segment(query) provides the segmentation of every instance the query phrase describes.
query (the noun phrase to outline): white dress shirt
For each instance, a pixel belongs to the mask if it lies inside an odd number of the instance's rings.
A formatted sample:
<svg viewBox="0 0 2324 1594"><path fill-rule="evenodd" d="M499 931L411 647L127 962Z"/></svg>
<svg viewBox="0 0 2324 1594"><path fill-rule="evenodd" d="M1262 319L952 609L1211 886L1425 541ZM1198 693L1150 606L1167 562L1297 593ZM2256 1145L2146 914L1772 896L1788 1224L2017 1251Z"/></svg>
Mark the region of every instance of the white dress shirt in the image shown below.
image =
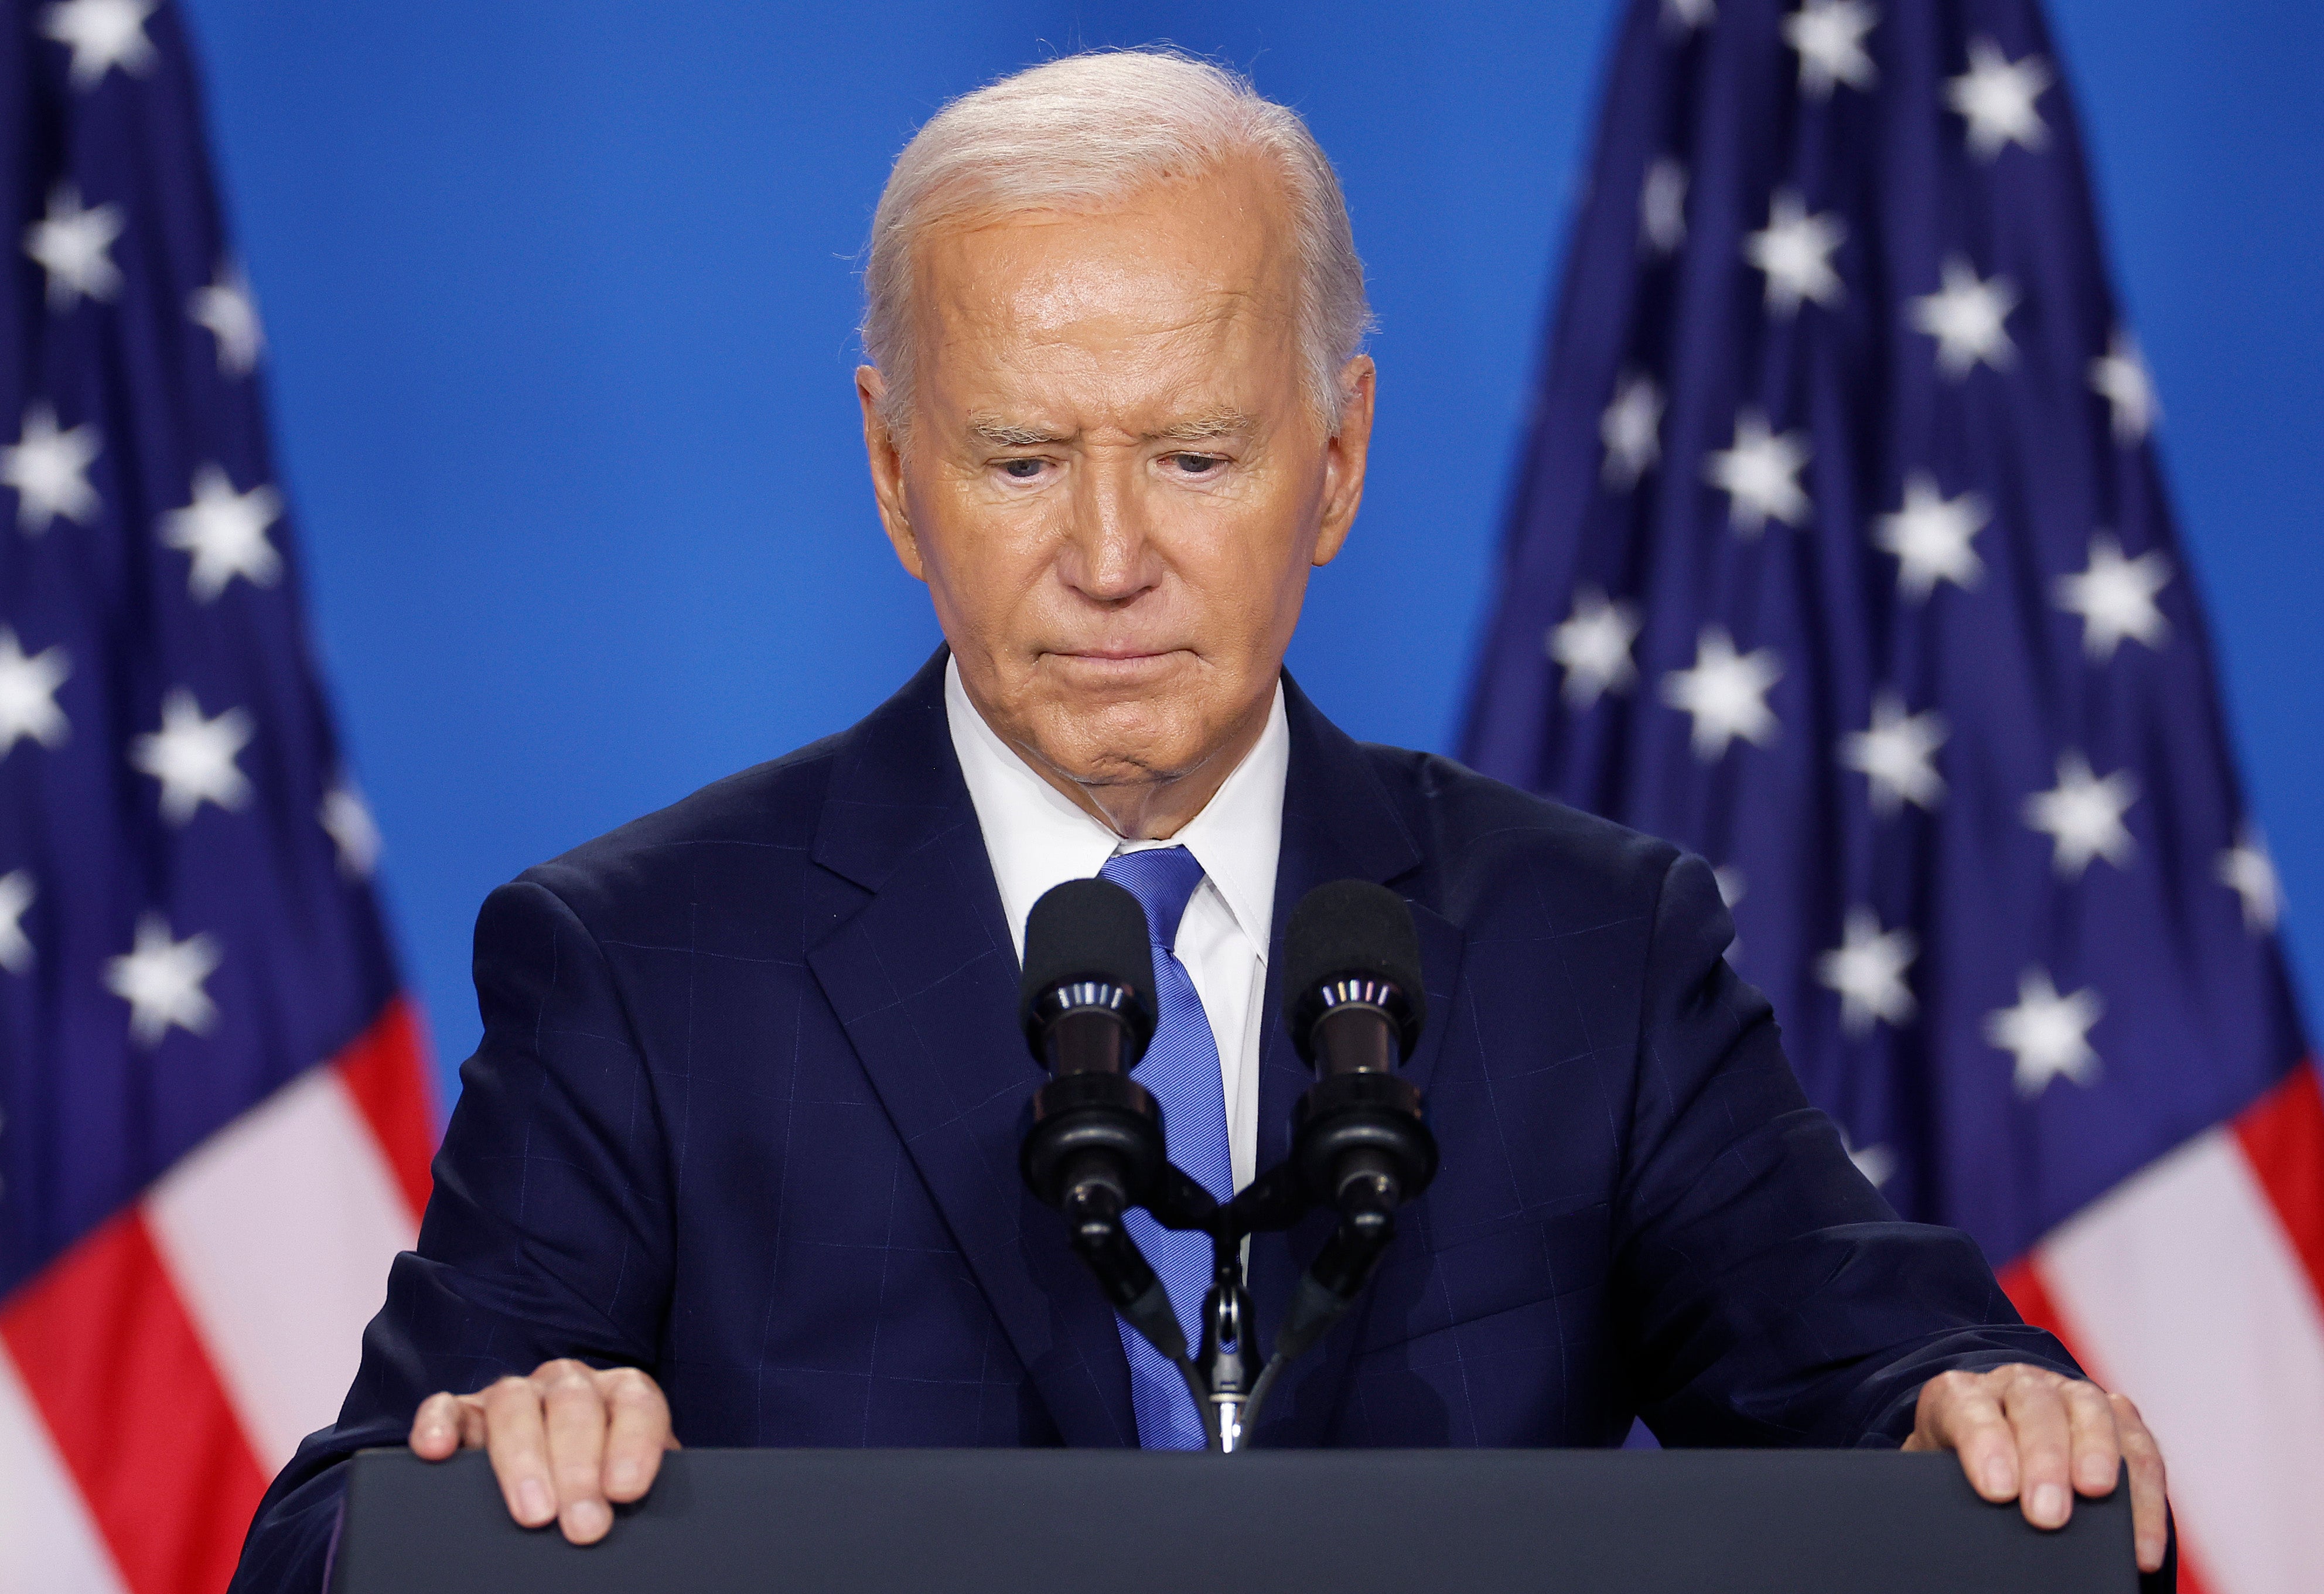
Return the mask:
<svg viewBox="0 0 2324 1594"><path fill-rule="evenodd" d="M1288 757L1287 723L1279 684L1261 738L1198 815L1166 841L1128 841L1065 797L1036 772L984 721L962 686L956 662L947 661L945 699L951 739L973 802L1021 965L1025 921L1038 898L1065 880L1092 877L1116 853L1174 845L1185 845L1205 871L1179 926L1175 950L1200 997L1213 1030L1221 1065L1233 1184L1240 1191L1254 1178L1260 1027Z"/></svg>

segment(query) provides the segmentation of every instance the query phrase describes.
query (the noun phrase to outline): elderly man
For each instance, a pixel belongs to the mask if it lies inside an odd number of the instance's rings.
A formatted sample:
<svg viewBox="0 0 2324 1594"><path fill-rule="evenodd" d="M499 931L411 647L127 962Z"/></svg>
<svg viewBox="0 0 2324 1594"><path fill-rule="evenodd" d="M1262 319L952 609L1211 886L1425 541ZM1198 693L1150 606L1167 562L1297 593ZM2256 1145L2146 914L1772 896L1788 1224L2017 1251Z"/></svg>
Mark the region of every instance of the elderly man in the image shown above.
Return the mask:
<svg viewBox="0 0 2324 1594"><path fill-rule="evenodd" d="M1167 1127L1174 1160L1222 1192L1283 1156L1301 1070L1268 994L1287 908L1317 883L1352 876L1393 887L1418 921L1433 1025L1411 1066L1428 1090L1443 1161L1360 1307L1287 1376L1255 1436L1260 1445L1615 1445L1640 1414L1666 1443L1950 1446L1978 1491L2052 1527L2129 1464L2141 1564L2164 1555L2162 1462L2131 1405L2085 1382L2057 1343L2020 1322L1964 1235L1899 1223L1799 1092L1766 1003L1723 961L1731 926L1700 860L1424 755L1351 742L1282 672L1310 569L1336 557L1360 505L1375 399L1361 272L1331 167L1295 115L1205 63L1137 51L1056 60L954 101L899 157L874 223L859 394L877 508L901 564L929 588L946 647L860 724L591 843L493 893L479 917L475 963L485 1031L446 1140L419 1249L399 1258L338 1425L309 1439L262 1506L236 1587L319 1588L350 1451L402 1439L426 1458L485 1448L515 1519L592 1542L678 1441L716 1445L1186 1445L1194 1434L1185 1389L1128 1339L1014 1165L1020 1110L1039 1076L1013 1020L1025 915L1058 881L1101 872L1139 895L1166 970L1162 1025L1198 1077ZM1278 1235L1254 1242L1252 1284L1263 1320L1277 1322L1303 1251Z"/></svg>

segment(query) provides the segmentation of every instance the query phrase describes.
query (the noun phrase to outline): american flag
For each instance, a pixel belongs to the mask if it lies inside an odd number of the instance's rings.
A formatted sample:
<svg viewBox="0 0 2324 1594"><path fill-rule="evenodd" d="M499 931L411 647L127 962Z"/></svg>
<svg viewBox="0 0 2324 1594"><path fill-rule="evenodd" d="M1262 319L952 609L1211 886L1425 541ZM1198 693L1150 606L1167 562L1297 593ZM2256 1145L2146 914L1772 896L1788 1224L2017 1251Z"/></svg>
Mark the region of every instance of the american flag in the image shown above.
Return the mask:
<svg viewBox="0 0 2324 1594"><path fill-rule="evenodd" d="M1859 1165L1903 1213L1973 1233L2027 1317L2056 1328L2096 1377L2137 1399L2167 1451L2189 1588L2250 1594L2314 1589L2324 1553L2313 1459L2324 1416L2324 1116L2278 944L2276 877L2237 787L2201 615L2157 462L2155 393L2107 281L2078 132L2053 43L2030 0L1637 0L1621 26L1594 159L1533 413L1464 752L1481 769L1685 843L1712 861L1739 926L1734 961L1772 995L1805 1087L1843 1126Z"/></svg>
<svg viewBox="0 0 2324 1594"><path fill-rule="evenodd" d="M435 1130L420 1032L400 986L370 880L378 836L338 751L301 612L298 556L270 460L259 389L262 327L220 223L181 17L150 0L8 1L0 19L0 168L9 269L0 332L0 1589L191 1594L224 1589L262 1488L305 1433L334 1420L393 1253L414 1239Z"/></svg>

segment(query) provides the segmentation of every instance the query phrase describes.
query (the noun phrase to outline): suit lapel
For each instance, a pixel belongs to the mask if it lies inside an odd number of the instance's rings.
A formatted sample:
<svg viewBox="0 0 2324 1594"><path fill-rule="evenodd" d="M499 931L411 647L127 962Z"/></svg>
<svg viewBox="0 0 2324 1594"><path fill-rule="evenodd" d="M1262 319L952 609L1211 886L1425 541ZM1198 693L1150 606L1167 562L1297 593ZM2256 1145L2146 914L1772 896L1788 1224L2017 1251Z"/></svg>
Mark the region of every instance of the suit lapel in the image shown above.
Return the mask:
<svg viewBox="0 0 2324 1594"><path fill-rule="evenodd" d="M1289 1156L1292 1109L1314 1077L1297 1055L1283 1019L1277 974L1283 966L1285 931L1293 910L1308 891L1329 881L1352 878L1421 890L1425 856L1360 746L1323 715L1286 676L1286 708L1291 743L1265 1001L1259 1111L1258 1166L1263 1171ZM1339 1402L1365 1305L1360 1299L1350 1317L1283 1374L1263 1415L1258 1442L1273 1447L1320 1443ZM1420 943L1429 1009L1422 1037L1404 1073L1425 1091L1452 1020L1464 939L1457 927L1408 895ZM1271 1341L1300 1272L1326 1241L1336 1221L1329 1212L1316 1211L1288 1233L1253 1238L1250 1283L1263 1331ZM1407 1232L1425 1222L1425 1205L1403 1215Z"/></svg>
<svg viewBox="0 0 2324 1594"><path fill-rule="evenodd" d="M1071 1251L1063 1221L1025 1191L1016 1166L1022 1110L1041 1076L1015 1023L1018 963L979 826L950 742L942 695L945 656L942 650L904 690L847 734L816 839L814 861L871 895L807 953L808 963L982 1289L1068 1444L1136 1444L1126 1364L1110 1309Z"/></svg>

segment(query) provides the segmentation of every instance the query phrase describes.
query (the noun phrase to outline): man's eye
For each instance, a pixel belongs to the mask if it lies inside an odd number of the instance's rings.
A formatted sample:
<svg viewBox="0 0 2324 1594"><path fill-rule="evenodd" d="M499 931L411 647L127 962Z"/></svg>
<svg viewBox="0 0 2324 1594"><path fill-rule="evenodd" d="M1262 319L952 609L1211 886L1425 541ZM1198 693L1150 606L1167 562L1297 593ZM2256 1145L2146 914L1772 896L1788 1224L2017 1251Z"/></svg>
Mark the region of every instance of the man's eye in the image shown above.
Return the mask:
<svg viewBox="0 0 2324 1594"><path fill-rule="evenodd" d="M1227 463L1223 456L1201 454L1180 453L1170 456L1180 473L1191 475L1202 475L1213 474Z"/></svg>
<svg viewBox="0 0 2324 1594"><path fill-rule="evenodd" d="M1002 470L1013 479L1028 481L1037 478L1040 472L1044 462L1037 458L1028 457L1012 457L1002 462Z"/></svg>

